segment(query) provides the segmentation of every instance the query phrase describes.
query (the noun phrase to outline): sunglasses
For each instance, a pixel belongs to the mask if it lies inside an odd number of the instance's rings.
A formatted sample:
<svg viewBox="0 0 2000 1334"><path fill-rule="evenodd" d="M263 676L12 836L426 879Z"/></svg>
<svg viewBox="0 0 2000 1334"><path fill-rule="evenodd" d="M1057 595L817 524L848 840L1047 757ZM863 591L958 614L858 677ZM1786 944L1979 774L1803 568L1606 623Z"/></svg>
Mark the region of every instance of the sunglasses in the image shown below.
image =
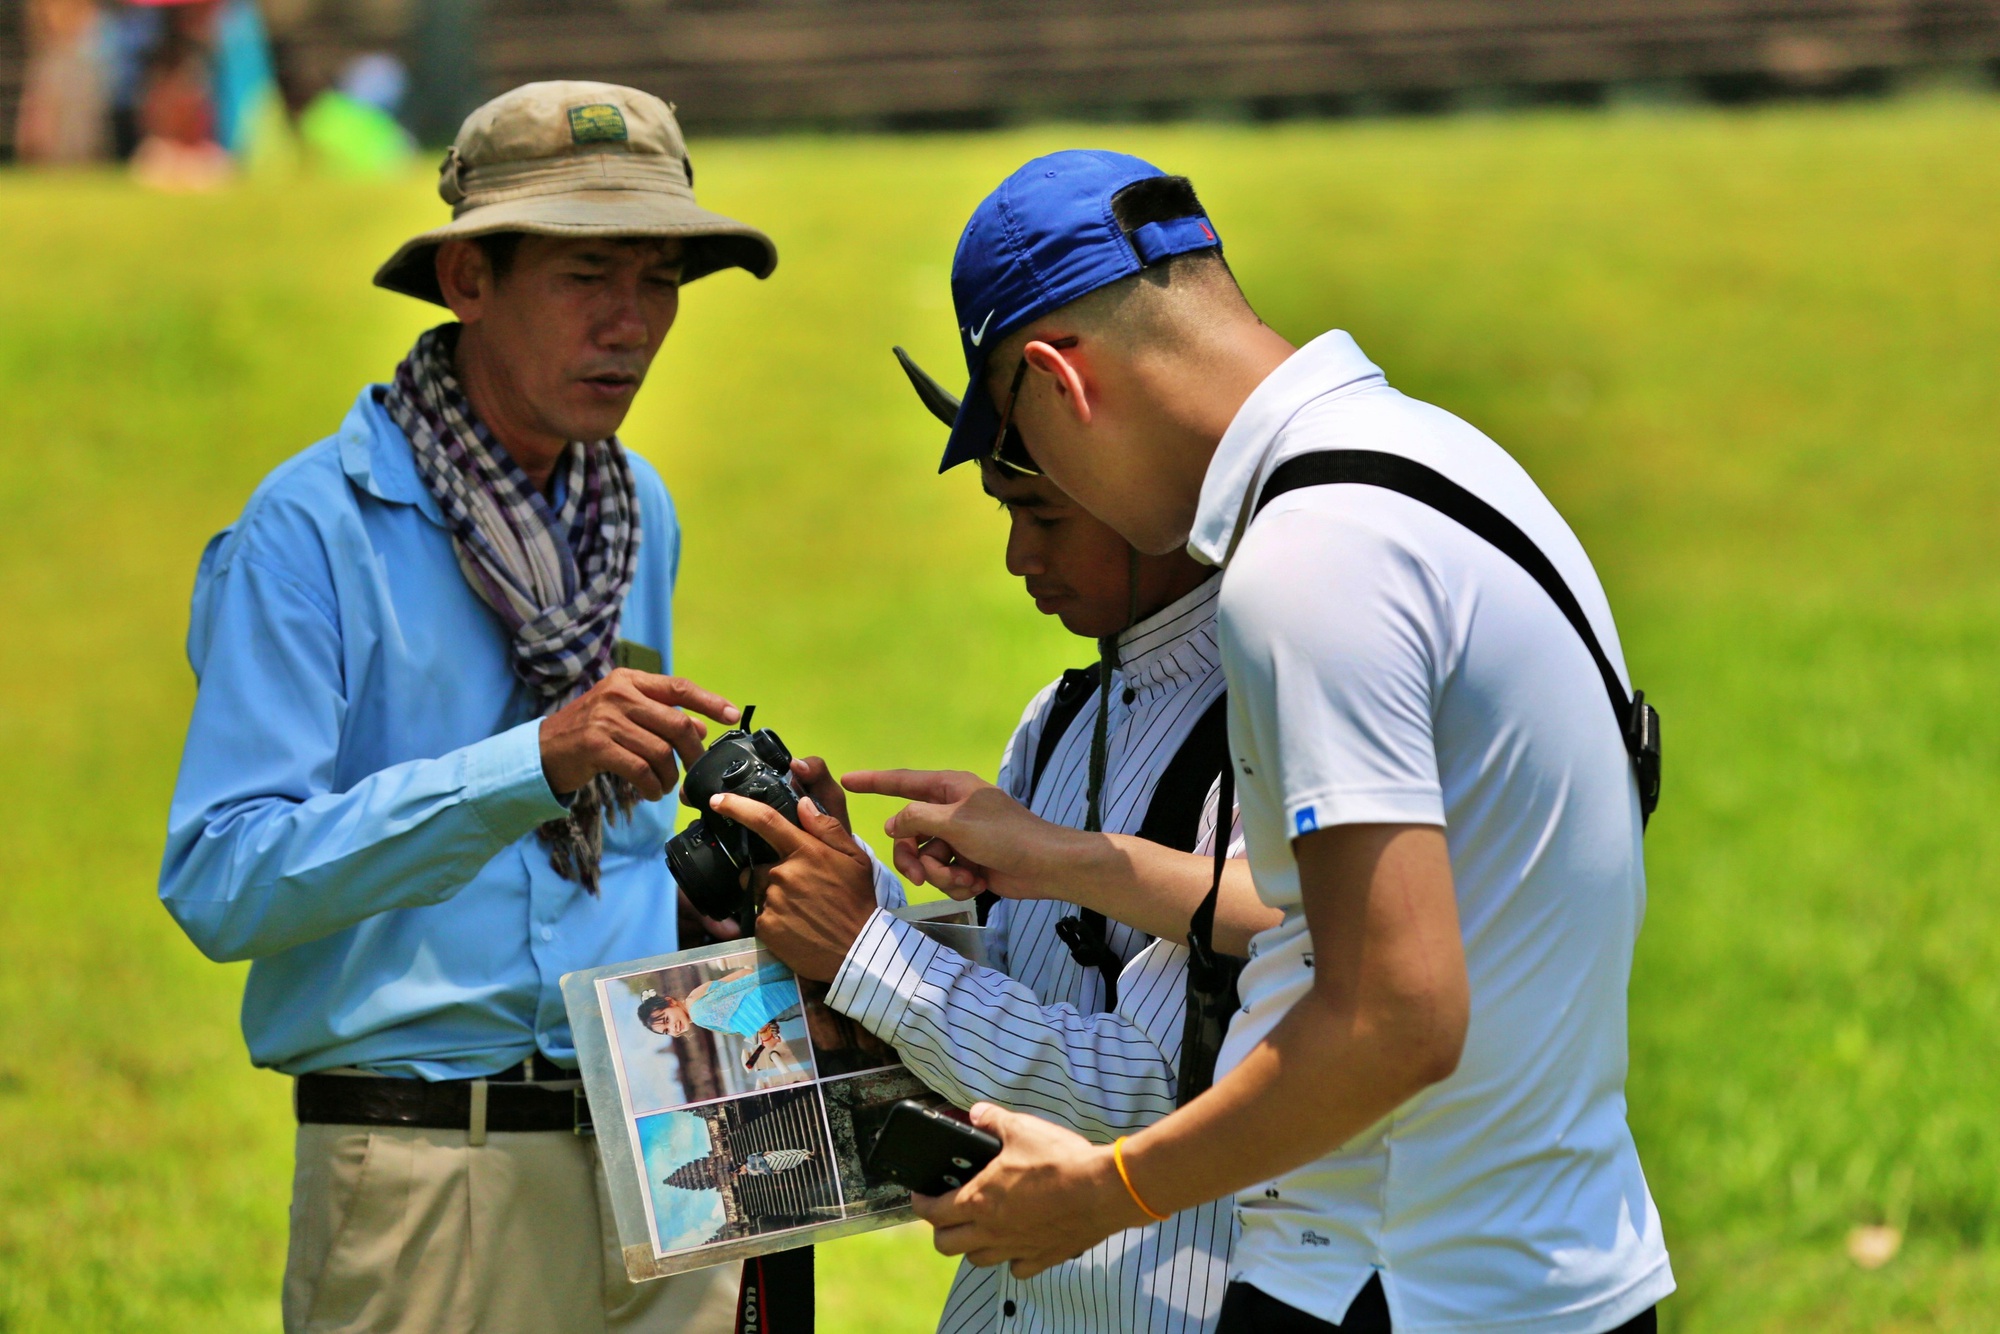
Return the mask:
<svg viewBox="0 0 2000 1334"><path fill-rule="evenodd" d="M1029 365L1024 354L1013 376L1000 417L993 450L988 457L996 466L1015 475L1040 476L1043 472L1030 455L1018 430L1012 428L1012 418ZM1076 335L1040 341L1057 350L1073 348L1080 341Z"/></svg>

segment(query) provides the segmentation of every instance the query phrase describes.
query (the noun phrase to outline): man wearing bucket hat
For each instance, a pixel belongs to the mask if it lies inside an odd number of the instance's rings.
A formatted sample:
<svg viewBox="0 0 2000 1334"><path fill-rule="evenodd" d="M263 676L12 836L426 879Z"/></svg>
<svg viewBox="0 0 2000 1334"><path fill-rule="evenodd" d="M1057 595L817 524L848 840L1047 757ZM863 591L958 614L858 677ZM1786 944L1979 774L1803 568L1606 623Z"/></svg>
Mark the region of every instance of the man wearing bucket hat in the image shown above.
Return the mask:
<svg viewBox="0 0 2000 1334"><path fill-rule="evenodd" d="M669 106L629 87L542 82L502 95L468 117L440 173L453 221L408 242L376 274L377 285L449 307L458 319L421 335L388 384L365 387L336 433L275 470L201 557L187 646L200 684L170 815L160 895L192 940L213 959L251 961L242 1021L253 1062L294 1076L298 1152L282 1313L286 1330L675 1331L729 1328L735 1276L721 1268L639 1286L627 1282L592 1138L577 1133L575 1054L558 986L566 971L676 949L676 893L661 856L678 763L699 753L704 717L735 721L729 702L666 671L680 534L661 479L614 436L677 314L679 285L728 266L768 276L776 250L761 232L696 205L687 151Z"/></svg>

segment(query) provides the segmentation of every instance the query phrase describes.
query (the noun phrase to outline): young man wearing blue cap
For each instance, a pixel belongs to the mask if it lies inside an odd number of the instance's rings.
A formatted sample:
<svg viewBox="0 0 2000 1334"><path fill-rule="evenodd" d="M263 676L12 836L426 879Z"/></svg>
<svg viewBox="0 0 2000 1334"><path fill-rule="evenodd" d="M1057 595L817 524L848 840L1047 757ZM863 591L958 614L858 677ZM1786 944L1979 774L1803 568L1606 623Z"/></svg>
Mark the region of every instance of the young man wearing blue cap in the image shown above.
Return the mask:
<svg viewBox="0 0 2000 1334"><path fill-rule="evenodd" d="M1143 552L1188 551L1224 569L1218 614L1232 766L1257 894L1284 918L1256 938L1214 1087L1175 1114L1104 1149L1034 1117L982 1106L974 1118L1006 1141L1003 1156L959 1193L919 1203L943 1250L1029 1276L1120 1230L1234 1193L1241 1230L1221 1330L1472 1330L1578 1334L1648 1330L1674 1279L1625 1116L1626 986L1644 896L1641 828L1657 792L1657 721L1626 684L1608 604L1583 548L1523 469L1465 422L1397 393L1342 331L1296 349L1259 321L1236 287L1192 191L1144 226L1120 226L1114 201L1161 173L1124 155L1069 151L1028 163L980 204L954 261L953 288L971 380L946 460L988 455L1014 424L1049 477ZM890 822L905 873L1025 898L1055 891L1118 916L1122 904L1187 903L1210 872L1201 859L1045 825L997 790L957 775L874 776L861 785L918 799Z"/></svg>

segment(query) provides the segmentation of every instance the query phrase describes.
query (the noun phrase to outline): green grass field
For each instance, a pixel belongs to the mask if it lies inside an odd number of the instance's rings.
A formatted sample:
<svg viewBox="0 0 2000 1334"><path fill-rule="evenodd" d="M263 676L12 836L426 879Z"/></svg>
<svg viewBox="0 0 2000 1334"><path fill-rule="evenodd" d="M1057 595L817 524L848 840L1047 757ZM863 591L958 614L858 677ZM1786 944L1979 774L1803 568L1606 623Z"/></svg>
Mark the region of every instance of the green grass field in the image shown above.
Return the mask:
<svg viewBox="0 0 2000 1334"><path fill-rule="evenodd" d="M1027 694L1090 649L1040 620L1000 568L1001 521L964 476L933 476L939 431L913 405L887 351L898 340L942 370L956 357L945 275L959 224L981 193L1027 154L1080 141L1138 151L1197 179L1252 301L1293 338L1344 326L1403 388L1463 414L1518 454L1581 532L1608 584L1635 675L1666 715L1668 792L1649 841L1652 901L1633 984L1631 1112L1683 1287L1664 1312L1671 1331L1990 1330L2000 1303L2000 885L2000 718L1991 696L2000 649L2000 173L2000 103L1946 100L1749 114L1572 115L1270 128L1048 128L972 138L793 138L697 144L704 202L768 226L785 258L768 284L729 274L697 285L625 438L662 467L686 520L678 663L840 764L991 765ZM234 1024L242 971L203 961L155 902L154 871L192 683L180 648L195 557L269 467L331 429L360 383L385 375L431 312L366 286L375 262L441 212L427 184L256 183L208 197L149 196L112 177L0 178L0 787L9 805L0 853L0 1332L272 1330L291 1156L286 1081L249 1068ZM949 1273L916 1231L839 1242L822 1253L827 1329L927 1331ZM1846 1258L1848 1229L1882 1221L1907 1229L1903 1252L1874 1272Z"/></svg>

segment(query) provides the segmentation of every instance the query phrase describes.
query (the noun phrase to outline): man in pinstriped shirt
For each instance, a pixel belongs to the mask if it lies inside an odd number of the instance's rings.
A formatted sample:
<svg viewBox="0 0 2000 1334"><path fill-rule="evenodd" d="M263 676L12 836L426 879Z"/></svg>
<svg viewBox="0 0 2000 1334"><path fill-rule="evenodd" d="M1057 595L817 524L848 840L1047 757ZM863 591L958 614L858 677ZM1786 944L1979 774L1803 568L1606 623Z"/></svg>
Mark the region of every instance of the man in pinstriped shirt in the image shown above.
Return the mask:
<svg viewBox="0 0 2000 1334"><path fill-rule="evenodd" d="M978 966L877 908L865 863L830 824L807 818L807 828L827 841L811 844L788 827L765 836L802 845L772 872L758 937L803 975L833 981L827 1001L893 1045L925 1082L963 1107L982 1100L1040 1113L1101 1142L1151 1123L1174 1108L1186 986L1186 948L1116 923L1100 924L1107 966L1084 962L1059 930L1078 910L1055 899L994 903L989 916L991 967ZM1005 752L999 784L1036 813L1056 823L1085 826L1099 702L1106 703L1098 822L1109 832L1145 831L1175 758L1188 749L1177 784L1196 778L1181 831L1165 834L1189 851L1213 846L1213 778L1221 759L1217 707L1224 691L1213 619L1218 581L1183 553L1134 559L1126 543L1042 478L986 460L981 483L1010 515L1007 561L1044 613L1057 615L1074 634L1109 640L1110 687L1072 672L1035 696ZM1000 1269L961 1267L940 1321L941 1334L1150 1330L1207 1334L1220 1308L1234 1226L1231 1209L1213 1203L1108 1239L1085 1254L1023 1283ZM1215 737L1212 756L1194 757L1190 738L1201 731Z"/></svg>

